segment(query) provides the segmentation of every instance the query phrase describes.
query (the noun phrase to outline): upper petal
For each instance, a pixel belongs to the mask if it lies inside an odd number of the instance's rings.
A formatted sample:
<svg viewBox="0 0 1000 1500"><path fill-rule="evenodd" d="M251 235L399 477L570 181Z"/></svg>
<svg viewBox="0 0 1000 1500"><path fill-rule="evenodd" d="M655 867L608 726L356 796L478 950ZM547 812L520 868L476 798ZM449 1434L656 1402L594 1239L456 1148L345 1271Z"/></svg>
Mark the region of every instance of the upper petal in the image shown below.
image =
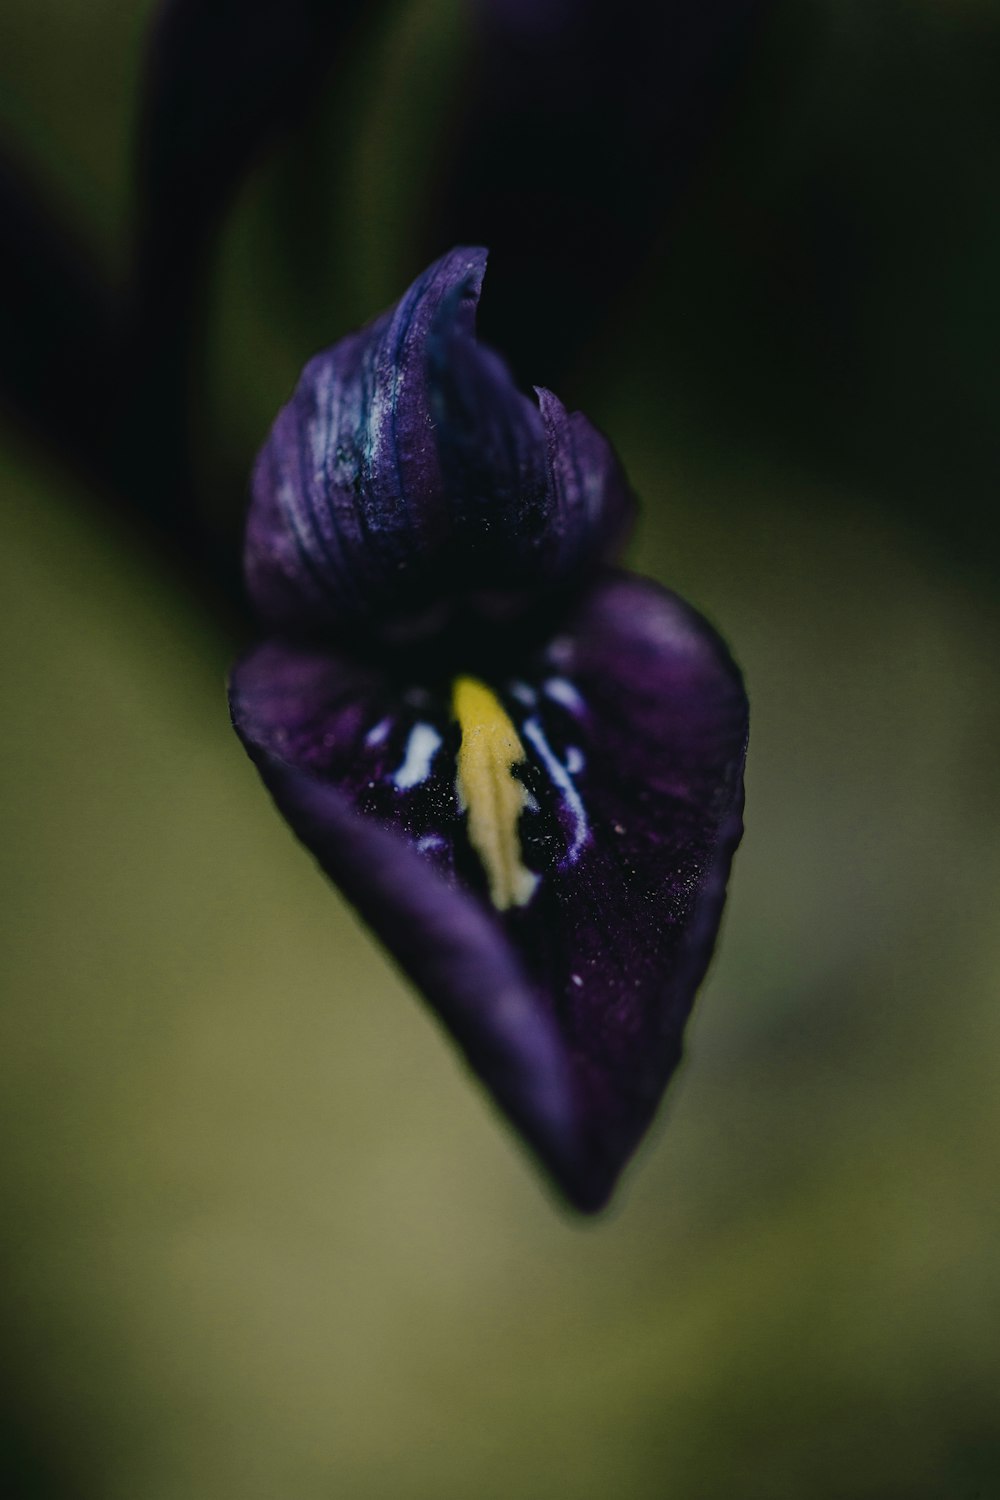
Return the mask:
<svg viewBox="0 0 1000 1500"><path fill-rule="evenodd" d="M692 609L651 583L621 574L593 589L559 635L531 654L493 668L489 687L519 749L507 769L525 788L516 855L534 879L506 886L513 898L498 903L489 847L471 831L474 812L460 794L459 729L438 683L414 690L334 653L271 644L250 655L233 674L232 703L235 724L292 827L381 935L466 1050L470 1061L576 1206L600 1207L649 1122L680 1055L683 1028L715 942L731 857L740 837L747 710L740 677L720 639Z"/></svg>
<svg viewBox="0 0 1000 1500"><path fill-rule="evenodd" d="M431 266L386 314L309 362L290 403L282 410L256 464L245 554L248 584L255 604L270 623L300 632L342 633L360 621L395 632L436 624L454 612L517 615L553 589L577 586L621 543L633 510L632 493L609 444L580 414L568 418L554 397L542 392L540 403L519 391L502 359L475 339L475 314L487 258L484 249L456 249Z"/></svg>

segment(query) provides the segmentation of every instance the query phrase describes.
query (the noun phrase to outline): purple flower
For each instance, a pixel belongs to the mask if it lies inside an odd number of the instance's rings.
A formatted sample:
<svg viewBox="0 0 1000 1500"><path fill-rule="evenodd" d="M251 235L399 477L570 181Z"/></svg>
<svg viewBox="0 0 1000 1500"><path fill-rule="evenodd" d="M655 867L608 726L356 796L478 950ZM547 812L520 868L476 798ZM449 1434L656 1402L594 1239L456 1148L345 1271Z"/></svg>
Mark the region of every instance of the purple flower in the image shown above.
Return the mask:
<svg viewBox="0 0 1000 1500"><path fill-rule="evenodd" d="M423 991L487 1087L571 1201L583 1211L600 1208L649 1122L680 1056L683 1028L715 942L732 855L740 837L747 706L739 674L719 637L688 605L651 582L610 567L633 513L633 495L608 440L545 390L525 397L497 355L475 342L474 319L487 253L459 248L435 263L385 315L310 362L255 466L245 565L252 600L275 635L237 664L230 689L234 724L285 818Z"/></svg>

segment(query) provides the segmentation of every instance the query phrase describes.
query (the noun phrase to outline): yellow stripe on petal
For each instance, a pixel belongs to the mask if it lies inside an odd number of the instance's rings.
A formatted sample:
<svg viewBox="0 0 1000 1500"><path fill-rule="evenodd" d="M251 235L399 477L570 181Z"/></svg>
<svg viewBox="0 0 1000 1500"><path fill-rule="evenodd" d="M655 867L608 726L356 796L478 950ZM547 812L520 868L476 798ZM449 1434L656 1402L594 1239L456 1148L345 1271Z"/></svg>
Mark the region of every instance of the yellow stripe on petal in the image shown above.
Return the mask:
<svg viewBox="0 0 1000 1500"><path fill-rule="evenodd" d="M518 821L531 800L525 786L513 774L513 768L527 759L515 727L494 693L478 679L463 676L454 680L451 710L460 727L456 788L460 805L468 814L467 829L470 843L486 871L492 903L499 911L528 903L538 883L538 876L523 866Z"/></svg>

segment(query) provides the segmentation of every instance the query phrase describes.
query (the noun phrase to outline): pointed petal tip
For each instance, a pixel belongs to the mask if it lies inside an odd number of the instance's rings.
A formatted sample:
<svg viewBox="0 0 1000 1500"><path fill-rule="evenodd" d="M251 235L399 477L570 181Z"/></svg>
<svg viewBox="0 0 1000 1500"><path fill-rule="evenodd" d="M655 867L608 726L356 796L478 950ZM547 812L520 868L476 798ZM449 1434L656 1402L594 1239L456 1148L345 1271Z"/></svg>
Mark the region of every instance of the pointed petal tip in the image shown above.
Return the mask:
<svg viewBox="0 0 1000 1500"><path fill-rule="evenodd" d="M467 312L467 330L470 335L474 334L475 316L487 268L488 248L479 246L457 246L440 257L414 282L413 289L419 288L420 295L436 306L435 323L440 323L447 309L465 308Z"/></svg>
<svg viewBox="0 0 1000 1500"><path fill-rule="evenodd" d="M457 245L445 253L434 263L435 267L447 268L451 271L462 271L466 277L480 285L485 274L490 251L488 247L480 245Z"/></svg>

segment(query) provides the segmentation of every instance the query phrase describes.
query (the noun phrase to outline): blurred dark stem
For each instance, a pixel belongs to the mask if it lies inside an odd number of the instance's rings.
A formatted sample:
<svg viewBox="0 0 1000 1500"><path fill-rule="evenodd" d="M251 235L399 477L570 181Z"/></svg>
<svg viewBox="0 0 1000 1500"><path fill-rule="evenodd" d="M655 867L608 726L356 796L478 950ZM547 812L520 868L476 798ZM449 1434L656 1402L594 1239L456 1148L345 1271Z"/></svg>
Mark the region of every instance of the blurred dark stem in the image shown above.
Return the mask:
<svg viewBox="0 0 1000 1500"><path fill-rule="evenodd" d="M452 155L441 174L427 257L462 241L490 246L492 271L483 306L481 335L500 344L520 376L572 395L566 379L594 349L628 286L676 215L697 166L723 128L738 98L770 0L666 0L652 7L646 0L574 0L478 0L476 48Z"/></svg>
<svg viewBox="0 0 1000 1500"><path fill-rule="evenodd" d="M127 393L120 455L126 475L142 470L147 479L146 502L161 525L184 515L197 527L206 510L198 489L198 414L203 405L206 291L220 228L242 181L263 152L300 120L350 46L364 4L358 0L217 0L211 7L200 0L173 0L164 7L152 36L139 127L135 256L126 362L136 376ZM227 599L242 599L232 538L211 564ZM195 540L180 530L182 544Z"/></svg>
<svg viewBox="0 0 1000 1500"><path fill-rule="evenodd" d="M153 539L161 556L218 616L238 627L246 612L236 538L208 524L197 455L204 385L203 356L207 290L220 228L250 168L299 120L350 53L364 0L166 0L153 25L140 107L132 270L125 295L116 294L57 211L43 203L23 172L0 154L0 274L5 324L0 345L0 399L45 447L77 470L106 507ZM246 472L232 475L234 491L245 486Z"/></svg>
<svg viewBox="0 0 1000 1500"><path fill-rule="evenodd" d="M0 144L0 398L10 414L48 447L66 455L88 476L99 480L108 473L111 438L109 413L117 377L113 349L113 330L117 314L113 292L74 230L44 200L25 169Z"/></svg>

